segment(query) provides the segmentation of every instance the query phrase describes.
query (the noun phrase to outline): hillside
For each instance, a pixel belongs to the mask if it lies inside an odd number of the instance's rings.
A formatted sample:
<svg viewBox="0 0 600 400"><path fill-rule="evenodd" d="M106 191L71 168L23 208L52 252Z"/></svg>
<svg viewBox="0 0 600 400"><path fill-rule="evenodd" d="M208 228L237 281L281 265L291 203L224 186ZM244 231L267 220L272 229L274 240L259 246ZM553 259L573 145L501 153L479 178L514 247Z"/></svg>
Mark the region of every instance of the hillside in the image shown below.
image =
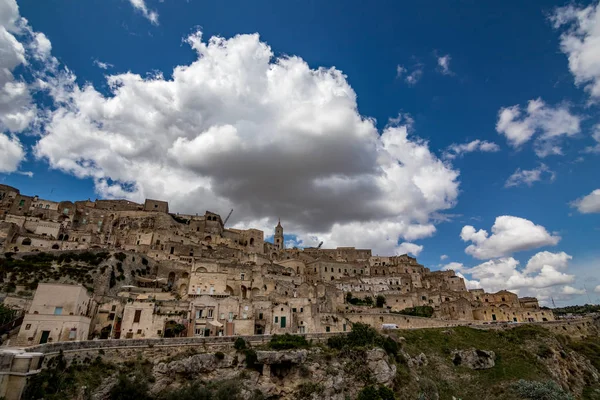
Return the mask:
<svg viewBox="0 0 600 400"><path fill-rule="evenodd" d="M30 381L23 399L156 399L340 399L483 399L600 399L600 340L598 333L599 320L595 320L584 336L577 339L554 333L539 326L525 325L503 330L480 330L464 327L402 331L382 335L366 325L355 324L353 332L345 336L332 336L323 344L310 343L300 336L275 336L267 345L251 347L241 337L236 341L235 348L197 346L185 349L160 349L100 350L60 354L48 362L48 368Z"/></svg>

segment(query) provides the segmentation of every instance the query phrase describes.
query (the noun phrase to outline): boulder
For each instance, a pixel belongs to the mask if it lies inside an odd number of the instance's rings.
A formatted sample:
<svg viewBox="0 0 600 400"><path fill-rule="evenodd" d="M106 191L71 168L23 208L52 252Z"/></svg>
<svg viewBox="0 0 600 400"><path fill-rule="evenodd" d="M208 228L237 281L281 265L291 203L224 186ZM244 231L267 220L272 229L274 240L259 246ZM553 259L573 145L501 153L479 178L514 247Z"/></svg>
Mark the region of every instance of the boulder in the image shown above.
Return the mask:
<svg viewBox="0 0 600 400"><path fill-rule="evenodd" d="M472 348L465 350L454 350L452 353L452 360L455 366L461 365L475 370L488 369L495 367L495 354L493 351L481 350Z"/></svg>
<svg viewBox="0 0 600 400"><path fill-rule="evenodd" d="M367 352L367 362L368 366L371 371L374 378L378 384L389 385L392 383L396 373L396 365L390 364L386 352L382 349L376 348Z"/></svg>
<svg viewBox="0 0 600 400"><path fill-rule="evenodd" d="M307 358L308 354L308 350L295 350L291 351L256 351L258 365L259 364L265 364L269 365L276 364L288 363L295 364L300 364L304 362Z"/></svg>

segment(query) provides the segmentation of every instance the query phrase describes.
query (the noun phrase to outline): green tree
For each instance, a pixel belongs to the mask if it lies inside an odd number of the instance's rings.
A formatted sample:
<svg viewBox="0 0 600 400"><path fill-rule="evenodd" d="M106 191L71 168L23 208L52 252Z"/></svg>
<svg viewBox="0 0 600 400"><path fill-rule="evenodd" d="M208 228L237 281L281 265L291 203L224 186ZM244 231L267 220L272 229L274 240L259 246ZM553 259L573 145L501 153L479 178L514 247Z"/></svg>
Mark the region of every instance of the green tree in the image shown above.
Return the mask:
<svg viewBox="0 0 600 400"><path fill-rule="evenodd" d="M384 296L382 295L378 295L376 299L376 307L381 308L383 308L386 302L386 300Z"/></svg>

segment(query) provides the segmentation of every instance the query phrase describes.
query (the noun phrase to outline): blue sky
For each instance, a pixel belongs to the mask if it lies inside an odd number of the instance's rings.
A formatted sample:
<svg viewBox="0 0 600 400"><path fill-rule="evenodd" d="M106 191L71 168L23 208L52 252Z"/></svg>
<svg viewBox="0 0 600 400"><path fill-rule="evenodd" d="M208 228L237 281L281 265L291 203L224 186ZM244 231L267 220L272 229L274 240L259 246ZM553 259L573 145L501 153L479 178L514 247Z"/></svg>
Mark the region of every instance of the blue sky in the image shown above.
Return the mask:
<svg viewBox="0 0 600 400"><path fill-rule="evenodd" d="M1 24L24 48L7 41L17 60L2 66L13 73L0 80L0 86L24 83L28 90L0 107L0 182L18 187L24 193L54 199L127 197L137 201L146 197L169 200L175 212L202 212L207 209L225 214L233 207L232 223L240 227L253 226L270 231L279 217L293 244L370 247L380 255L410 251L432 270L451 266L465 275L471 286L497 290L503 287L559 304L598 302L600 287L600 196L597 172L600 168L600 48L593 47L600 28L599 3L587 1L576 7L560 1L517 2L425 1L415 3L340 1L235 2L110 0L80 2L20 0L0 0ZM210 47L208 39L219 36L224 39Z"/></svg>

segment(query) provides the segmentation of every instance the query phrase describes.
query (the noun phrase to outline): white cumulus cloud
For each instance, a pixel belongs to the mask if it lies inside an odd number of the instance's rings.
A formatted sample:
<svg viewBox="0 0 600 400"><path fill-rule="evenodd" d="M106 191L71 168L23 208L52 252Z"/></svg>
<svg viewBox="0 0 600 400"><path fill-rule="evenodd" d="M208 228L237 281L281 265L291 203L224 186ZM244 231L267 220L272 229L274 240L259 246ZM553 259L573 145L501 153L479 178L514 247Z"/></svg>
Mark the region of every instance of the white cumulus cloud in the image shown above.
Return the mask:
<svg viewBox="0 0 600 400"><path fill-rule="evenodd" d="M544 246L555 245L560 241L560 237L549 233L542 225L536 225L531 221L526 219L513 216L499 216L492 227L490 236L486 230L480 229L478 232L473 226L467 225L462 228L460 236L463 241L472 243L464 251L477 259L485 259L506 256L519 251L527 250L537 248Z"/></svg>
<svg viewBox="0 0 600 400"><path fill-rule="evenodd" d="M22 145L16 136L10 136L0 133L0 173L8 173L15 172L18 168L19 165L26 155Z"/></svg>
<svg viewBox="0 0 600 400"><path fill-rule="evenodd" d="M561 293L565 295L581 295L586 293L587 292L583 289L578 289L567 285L562 288Z"/></svg>
<svg viewBox="0 0 600 400"><path fill-rule="evenodd" d="M565 7L557 8L551 18L556 29L563 29L560 39L561 51L567 55L569 68L575 79L576 84L584 87L591 97L596 99L600 97L600 4L593 4L586 7L582 7L571 5Z"/></svg>
<svg viewBox="0 0 600 400"><path fill-rule="evenodd" d="M256 35L238 35L229 39L214 37L205 42L198 31L186 40L198 55L194 62L175 68L169 80L158 74L146 76L129 73L106 76L112 94L105 96L89 84L78 86L72 73L47 82L49 92L56 100L56 106L35 149L36 156L47 160L50 166L82 178L93 178L98 193L104 197L124 197L138 201L147 197L169 200L173 210L180 212L200 212L207 209L223 213L234 207L232 223L238 226L255 226L270 231L280 216L285 230L297 234L298 245L315 245L323 239L325 247L349 245L370 248L380 254L420 253L422 246L409 242L433 235L440 213L454 206L458 195L458 172L436 157L425 142L409 133L408 120L390 124L378 132L373 119L359 115L355 93L340 70L333 68L312 69L298 56L275 57L270 47Z"/></svg>
<svg viewBox="0 0 600 400"><path fill-rule="evenodd" d="M550 170L548 166L542 163L539 167L529 170L523 170L519 168L509 177L505 183L505 187L513 187L517 186L524 185L531 187L534 183L540 181L546 177L549 181L553 181L555 178L555 173Z"/></svg>
<svg viewBox="0 0 600 400"><path fill-rule="evenodd" d="M533 138L538 133L535 145L536 154L540 157L563 154L559 142L560 138L564 136L568 137L578 134L580 130L581 117L571 113L567 105L561 105L554 107L546 105L541 99L529 100L525 114L522 113L521 107L517 105L503 108L499 112L496 128L497 132L505 136L513 147L518 148Z"/></svg>
<svg viewBox="0 0 600 400"><path fill-rule="evenodd" d="M527 273L529 273L541 270L543 266L548 265L553 267L556 269L563 269L567 268L569 262L573 257L564 252L553 253L546 251L542 251L532 256L528 262L524 271Z"/></svg>
<svg viewBox="0 0 600 400"><path fill-rule="evenodd" d="M600 213L600 189L596 189L589 194L583 197L572 202L572 206L576 207L580 213L588 214L589 213Z"/></svg>
<svg viewBox="0 0 600 400"><path fill-rule="evenodd" d="M467 143L459 144L454 143L447 148L443 154L444 159L454 159L461 156L466 153L477 152L496 152L500 151L500 147L495 143L483 140L477 139Z"/></svg>
<svg viewBox="0 0 600 400"><path fill-rule="evenodd" d="M494 292L505 289L517 292L524 290L529 290L546 288L571 283L575 280L575 276L559 271L554 267L549 265L545 265L539 270L533 273L529 271L525 272L518 269L519 261L511 257L506 257L487 261L474 267L462 271L463 274L469 274L485 289L489 291Z"/></svg>
<svg viewBox="0 0 600 400"><path fill-rule="evenodd" d="M149 10L145 2L145 0L129 0L129 1L133 7L142 13L144 17L148 19L152 24L157 25L158 25L158 15L157 11Z"/></svg>

